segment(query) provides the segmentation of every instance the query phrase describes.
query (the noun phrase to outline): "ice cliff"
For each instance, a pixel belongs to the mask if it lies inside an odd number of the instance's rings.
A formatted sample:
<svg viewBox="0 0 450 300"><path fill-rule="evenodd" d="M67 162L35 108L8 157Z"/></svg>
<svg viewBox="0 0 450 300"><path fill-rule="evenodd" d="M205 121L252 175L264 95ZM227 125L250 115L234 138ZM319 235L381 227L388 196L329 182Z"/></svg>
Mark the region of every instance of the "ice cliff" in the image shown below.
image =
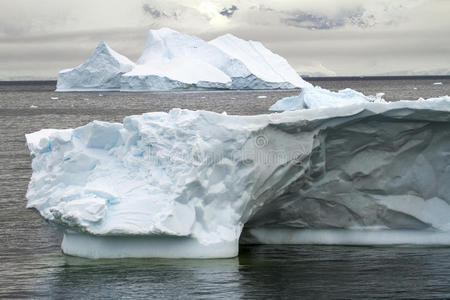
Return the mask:
<svg viewBox="0 0 450 300"><path fill-rule="evenodd" d="M57 87L57 91L116 91L120 90L121 80L121 76L125 73L130 71L134 68L135 64L127 58L113 50L104 42L100 42L92 55L87 62L75 68L63 70L58 74Z"/></svg>
<svg viewBox="0 0 450 300"><path fill-rule="evenodd" d="M104 44L100 44L94 54L86 64L74 69L61 71L58 80L58 91L77 90L112 90L133 91L159 91L201 89L287 89L305 87L311 85L302 79L288 63L285 59L273 53L258 42L242 40L230 34L225 35L208 42L194 36L181 33L167 28L162 28L158 30L150 30L145 48L136 66L127 59L113 51ZM124 71L123 67L117 68L117 62L132 66Z"/></svg>
<svg viewBox="0 0 450 300"><path fill-rule="evenodd" d="M27 193L28 207L37 209L44 218L59 225L65 231L61 249L67 254L93 258L106 257L231 257L237 255L239 242L269 243L388 244L450 244L450 97L438 99L384 103L363 102L346 106L302 110L257 116L235 116L202 111L175 109L167 113L150 113L126 117L122 124L96 121L75 129L45 129L25 136L31 153L33 172Z"/></svg>

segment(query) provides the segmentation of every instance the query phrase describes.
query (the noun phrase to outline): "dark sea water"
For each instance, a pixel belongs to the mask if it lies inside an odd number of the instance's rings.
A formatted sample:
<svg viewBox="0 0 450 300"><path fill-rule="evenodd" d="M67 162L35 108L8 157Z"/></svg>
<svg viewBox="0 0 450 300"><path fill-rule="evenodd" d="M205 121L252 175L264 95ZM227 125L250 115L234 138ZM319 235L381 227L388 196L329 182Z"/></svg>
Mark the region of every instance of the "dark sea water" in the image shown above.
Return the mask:
<svg viewBox="0 0 450 300"><path fill-rule="evenodd" d="M12 84L0 83L0 298L67 298L71 299L132 298L215 298L231 299L240 298L324 298L450 298L450 248L431 248L303 246L241 246L239 257L233 259L203 260L135 259L111 260L91 260L64 256L59 249L61 235L56 228L42 220L36 211L27 210L25 194L31 173L29 153L25 144L24 134L46 128L62 128L77 127L93 120L121 121L124 116L152 111L167 111L174 107L199 109L248 115L266 113L269 106L282 97L298 94L298 91L204 92L148 93L54 93L54 84L32 83ZM335 90L349 87L367 94L386 93L386 100L414 99L450 95L450 79L436 79L382 80L340 80L312 81L316 85ZM433 82L443 82L439 86Z"/></svg>

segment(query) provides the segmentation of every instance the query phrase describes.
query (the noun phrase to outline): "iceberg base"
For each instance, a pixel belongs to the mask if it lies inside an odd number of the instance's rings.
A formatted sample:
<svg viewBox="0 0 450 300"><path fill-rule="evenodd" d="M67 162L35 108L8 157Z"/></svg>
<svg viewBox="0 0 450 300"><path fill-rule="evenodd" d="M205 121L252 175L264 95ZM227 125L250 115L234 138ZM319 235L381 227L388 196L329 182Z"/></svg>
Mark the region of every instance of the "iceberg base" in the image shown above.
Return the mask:
<svg viewBox="0 0 450 300"><path fill-rule="evenodd" d="M366 246L382 245L389 246L403 245L432 246L450 246L450 232L433 231L423 230L362 230L340 229L304 229L282 228L252 228L244 231L242 236L240 242L244 244L302 244L325 245L343 245Z"/></svg>
<svg viewBox="0 0 450 300"><path fill-rule="evenodd" d="M65 232L61 247L64 254L94 259L103 258L147 258L151 257L156 258L230 258L238 255L238 241L226 242L206 245L199 243L196 239L188 237L148 236L98 236L87 234L69 232Z"/></svg>

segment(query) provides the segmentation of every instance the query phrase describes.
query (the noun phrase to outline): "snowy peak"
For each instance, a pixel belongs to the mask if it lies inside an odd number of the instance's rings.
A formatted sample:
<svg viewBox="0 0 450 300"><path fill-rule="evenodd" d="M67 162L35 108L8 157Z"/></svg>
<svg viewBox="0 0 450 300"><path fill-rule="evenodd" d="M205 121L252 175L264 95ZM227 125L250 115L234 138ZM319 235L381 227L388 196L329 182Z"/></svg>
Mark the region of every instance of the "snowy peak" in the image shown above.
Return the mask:
<svg viewBox="0 0 450 300"><path fill-rule="evenodd" d="M98 56L102 56L109 57L114 61L118 63L120 68L122 72L126 72L130 70L135 66L135 63L123 55L120 54L108 46L106 42L102 41L97 45L97 46L92 57L93 58L97 58Z"/></svg>
<svg viewBox="0 0 450 300"><path fill-rule="evenodd" d="M123 74L132 70L136 65L126 57L113 50L102 40L95 49L91 57L83 64L75 68L61 71L58 76L57 87L57 91L79 91L120 90L120 79Z"/></svg>
<svg viewBox="0 0 450 300"><path fill-rule="evenodd" d="M138 61L138 64L144 64L147 62L164 58L171 59L179 57L195 57L200 56L201 49L205 47L206 42L197 37L181 33L167 28L162 28L158 30L150 30L145 48L141 56Z"/></svg>
<svg viewBox="0 0 450 300"><path fill-rule="evenodd" d="M163 39L170 35L176 34L180 34L179 32L172 29L165 27L163 27L159 29L153 29L149 30L149 35Z"/></svg>

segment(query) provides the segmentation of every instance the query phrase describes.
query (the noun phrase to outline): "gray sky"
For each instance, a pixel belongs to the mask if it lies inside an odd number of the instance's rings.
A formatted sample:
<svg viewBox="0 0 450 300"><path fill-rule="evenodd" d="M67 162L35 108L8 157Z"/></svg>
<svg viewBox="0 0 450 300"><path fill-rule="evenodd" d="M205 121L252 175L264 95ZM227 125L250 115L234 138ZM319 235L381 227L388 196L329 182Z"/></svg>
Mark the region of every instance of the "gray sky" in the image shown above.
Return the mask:
<svg viewBox="0 0 450 300"><path fill-rule="evenodd" d="M148 30L169 27L182 32L196 35L207 40L228 32L242 38L261 41L271 50L285 57L299 73L319 73L342 75L367 75L391 73L402 74L420 71L445 73L450 71L450 0L289 0L285 1L255 0L183 0L179 1L119 0L0 0L0 80L15 79L46 79L55 78L59 70L79 65L89 57L99 41L104 40L115 50L133 60L138 58L144 47Z"/></svg>

